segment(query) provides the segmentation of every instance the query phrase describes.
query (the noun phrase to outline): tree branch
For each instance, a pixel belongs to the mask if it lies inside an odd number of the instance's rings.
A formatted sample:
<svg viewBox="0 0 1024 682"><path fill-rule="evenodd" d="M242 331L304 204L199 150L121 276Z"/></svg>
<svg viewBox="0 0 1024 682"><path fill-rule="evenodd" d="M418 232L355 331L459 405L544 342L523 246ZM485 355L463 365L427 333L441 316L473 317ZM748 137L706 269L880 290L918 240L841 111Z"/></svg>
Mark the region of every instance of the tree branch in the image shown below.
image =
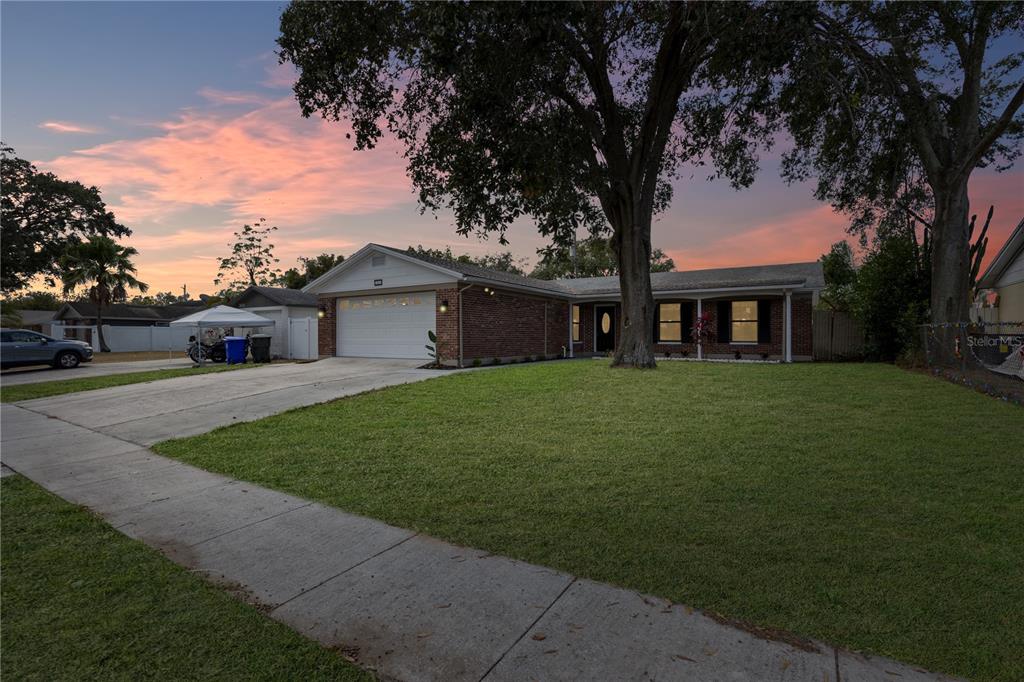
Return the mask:
<svg viewBox="0 0 1024 682"><path fill-rule="evenodd" d="M1001 116L990 126L986 132L976 144L971 152L957 169L955 177L959 177L972 171L992 146L1005 131L1012 121L1017 112L1024 103L1024 82L1022 82L1013 97L1008 103Z"/></svg>

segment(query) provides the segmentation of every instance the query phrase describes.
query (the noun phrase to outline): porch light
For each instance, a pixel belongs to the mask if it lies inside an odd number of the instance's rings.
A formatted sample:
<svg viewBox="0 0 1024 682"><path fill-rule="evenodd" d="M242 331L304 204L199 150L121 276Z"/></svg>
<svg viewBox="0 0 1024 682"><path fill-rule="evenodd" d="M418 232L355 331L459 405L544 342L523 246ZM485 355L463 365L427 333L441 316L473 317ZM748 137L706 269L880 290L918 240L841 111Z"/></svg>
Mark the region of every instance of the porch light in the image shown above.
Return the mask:
<svg viewBox="0 0 1024 682"><path fill-rule="evenodd" d="M484 293L489 293L491 291L489 287L486 287L483 289Z"/></svg>
<svg viewBox="0 0 1024 682"><path fill-rule="evenodd" d="M326 308L324 304L322 304L318 307L317 316L319 319L323 319L326 315Z"/></svg>
<svg viewBox="0 0 1024 682"><path fill-rule="evenodd" d="M446 300L442 300L439 310L442 313L446 313L448 310L448 300L444 299Z"/></svg>

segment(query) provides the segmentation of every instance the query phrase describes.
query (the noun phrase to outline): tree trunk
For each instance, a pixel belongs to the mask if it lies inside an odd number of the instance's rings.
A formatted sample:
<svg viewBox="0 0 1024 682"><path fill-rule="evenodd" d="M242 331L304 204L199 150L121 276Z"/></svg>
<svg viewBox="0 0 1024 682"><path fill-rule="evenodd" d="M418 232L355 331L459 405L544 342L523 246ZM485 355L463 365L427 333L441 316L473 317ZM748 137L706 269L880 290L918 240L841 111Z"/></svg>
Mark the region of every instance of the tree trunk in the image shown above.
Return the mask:
<svg viewBox="0 0 1024 682"><path fill-rule="evenodd" d="M969 206L966 181L943 192L935 192L935 212L932 230L931 277L931 319L932 323L960 322L968 319L970 277Z"/></svg>
<svg viewBox="0 0 1024 682"><path fill-rule="evenodd" d="M958 324L969 320L970 257L969 206L966 180L940 189L934 188L935 212L932 226L930 316L933 325L952 324L950 327L936 327L934 331L937 347L929 349L931 361L946 366L964 368L969 363L966 333Z"/></svg>
<svg viewBox="0 0 1024 682"><path fill-rule="evenodd" d="M612 363L612 367L652 368L656 366L652 347L653 343L654 307L650 278L651 238L651 215L638 215L641 210L630 207L618 213L623 219L619 225L613 224L615 231L612 241L618 260L621 297L621 312L618 333L619 339Z"/></svg>
<svg viewBox="0 0 1024 682"><path fill-rule="evenodd" d="M101 352L111 352L111 351L105 340L103 330L102 304L97 303L97 328Z"/></svg>

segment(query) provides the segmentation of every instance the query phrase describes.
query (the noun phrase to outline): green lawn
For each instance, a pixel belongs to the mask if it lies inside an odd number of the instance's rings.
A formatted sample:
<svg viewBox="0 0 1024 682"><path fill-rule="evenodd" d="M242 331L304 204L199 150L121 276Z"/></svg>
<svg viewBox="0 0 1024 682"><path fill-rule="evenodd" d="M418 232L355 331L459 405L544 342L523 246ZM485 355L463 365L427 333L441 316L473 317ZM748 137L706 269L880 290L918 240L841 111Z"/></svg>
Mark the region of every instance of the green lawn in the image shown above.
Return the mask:
<svg viewBox="0 0 1024 682"><path fill-rule="evenodd" d="M0 390L0 402L12 402L112 387L212 372L219 372L256 367L257 365L247 363L238 365L211 365L200 367L189 367L144 371L120 374L79 378L36 383L5 386Z"/></svg>
<svg viewBox="0 0 1024 682"><path fill-rule="evenodd" d="M332 653L207 584L140 543L129 539L87 512L62 501L19 476L2 480L2 589L2 647L0 659L5 680L160 679L364 680L370 677Z"/></svg>
<svg viewBox="0 0 1024 682"><path fill-rule="evenodd" d="M156 446L159 452L210 469L454 541L625 586L737 618L979 679L1024 680L1024 438L1024 410L954 385L885 365L752 365L663 362L657 371L611 370L601 361L535 364L452 376L363 395Z"/></svg>

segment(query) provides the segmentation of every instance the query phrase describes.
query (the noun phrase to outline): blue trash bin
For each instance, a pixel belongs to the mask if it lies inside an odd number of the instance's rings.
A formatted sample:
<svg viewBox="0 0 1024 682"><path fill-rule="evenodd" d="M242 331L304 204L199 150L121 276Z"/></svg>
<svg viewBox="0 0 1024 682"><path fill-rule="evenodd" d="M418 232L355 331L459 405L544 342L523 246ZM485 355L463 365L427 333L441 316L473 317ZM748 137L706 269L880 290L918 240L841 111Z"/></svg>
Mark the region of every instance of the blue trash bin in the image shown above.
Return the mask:
<svg viewBox="0 0 1024 682"><path fill-rule="evenodd" d="M224 338L225 344L226 360L227 364L240 364L244 363L246 359L245 342L245 337L229 336Z"/></svg>

